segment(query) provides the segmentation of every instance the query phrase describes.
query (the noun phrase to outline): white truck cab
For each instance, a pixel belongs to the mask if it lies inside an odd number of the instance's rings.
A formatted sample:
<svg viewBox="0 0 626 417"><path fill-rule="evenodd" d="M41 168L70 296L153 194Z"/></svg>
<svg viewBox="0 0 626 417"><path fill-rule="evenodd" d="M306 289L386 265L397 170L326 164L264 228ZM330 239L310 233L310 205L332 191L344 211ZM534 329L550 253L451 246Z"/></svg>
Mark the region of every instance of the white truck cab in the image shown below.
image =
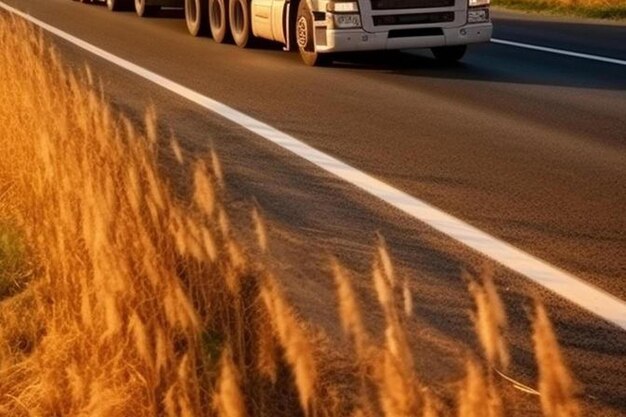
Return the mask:
<svg viewBox="0 0 626 417"><path fill-rule="evenodd" d="M295 27L296 41L306 63L313 65L326 62L332 55L326 57L322 54L355 51L422 48L432 48L436 57L448 61L455 61L462 57L468 44L490 41L492 30L489 13L489 0L359 0L343 1L321 0L300 0L310 2L312 10L310 20L305 13L299 13ZM309 25L314 26L311 31Z"/></svg>

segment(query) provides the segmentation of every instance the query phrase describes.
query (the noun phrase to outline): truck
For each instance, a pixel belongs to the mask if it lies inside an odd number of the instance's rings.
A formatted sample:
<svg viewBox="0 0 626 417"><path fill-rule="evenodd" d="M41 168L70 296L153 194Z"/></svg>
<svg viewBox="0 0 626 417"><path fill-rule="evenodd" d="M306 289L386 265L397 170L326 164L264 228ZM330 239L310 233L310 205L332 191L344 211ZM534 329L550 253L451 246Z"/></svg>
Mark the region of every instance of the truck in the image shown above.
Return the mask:
<svg viewBox="0 0 626 417"><path fill-rule="evenodd" d="M137 14L142 17L153 15L162 7L183 7L187 28L193 36L210 35L217 43L232 42L242 48L248 47L258 38L282 43L286 51L297 50L305 64L312 66L330 65L338 54L359 51L430 48L435 58L446 63L456 62L464 56L468 45L489 41L492 34L492 25L490 17L490 0L106 0L109 10L120 10L134 7Z"/></svg>

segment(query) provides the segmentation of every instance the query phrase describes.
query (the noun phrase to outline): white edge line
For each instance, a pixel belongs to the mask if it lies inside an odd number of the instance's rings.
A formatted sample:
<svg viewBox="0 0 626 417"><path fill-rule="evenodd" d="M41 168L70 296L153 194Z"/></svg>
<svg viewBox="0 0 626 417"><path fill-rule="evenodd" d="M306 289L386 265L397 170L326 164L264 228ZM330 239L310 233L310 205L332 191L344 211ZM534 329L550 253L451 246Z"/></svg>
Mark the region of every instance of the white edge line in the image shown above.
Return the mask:
<svg viewBox="0 0 626 417"><path fill-rule="evenodd" d="M316 149L293 137L217 101L203 95L155 73L114 55L1 2L0 7L89 52L125 69L241 126L267 140L274 143L330 173L359 188L459 242L496 261L536 283L622 329L626 331L626 302L601 289L596 287L565 271L549 264L456 218L349 165Z"/></svg>
<svg viewBox="0 0 626 417"><path fill-rule="evenodd" d="M556 54L573 57L580 58L619 65L626 66L626 61L618 59L582 53L564 50L541 46L493 38L491 40L492 43L528 49Z"/></svg>

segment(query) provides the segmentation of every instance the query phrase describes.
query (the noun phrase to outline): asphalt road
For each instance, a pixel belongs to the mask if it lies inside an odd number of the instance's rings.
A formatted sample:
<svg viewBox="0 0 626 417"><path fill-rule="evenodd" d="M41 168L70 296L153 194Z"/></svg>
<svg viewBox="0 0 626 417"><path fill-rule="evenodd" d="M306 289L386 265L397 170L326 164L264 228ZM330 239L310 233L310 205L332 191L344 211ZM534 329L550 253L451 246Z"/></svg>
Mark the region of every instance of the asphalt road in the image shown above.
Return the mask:
<svg viewBox="0 0 626 417"><path fill-rule="evenodd" d="M131 13L109 13L104 7L88 6L66 0L2 0L80 38L244 112L444 210L619 297L626 300L626 106L626 67L494 44L474 46L459 66L441 67L424 51L346 56L332 68L312 69L302 65L297 57L269 44L249 51L188 36L180 12L168 11L157 18L140 20ZM55 41L70 64L80 69L86 62L101 77L105 91L115 105L139 121L146 106L155 103L165 131L171 128L190 153L201 154L211 144L217 148L227 168L230 197L243 224L251 196L257 198L272 226L274 264L301 313L331 333L337 332L331 281L323 270L330 252L360 273L357 283L364 304L375 306L367 274L375 232L385 234L403 275L410 277L416 300L416 316L410 323L420 371L446 396L461 372L465 351L477 348L468 314L471 304L461 272L477 270L486 260L418 222L243 130L151 84L61 41ZM552 314L567 356L584 389L583 399L595 410L586 416L626 416L626 334L503 268L496 268L497 278L509 310L514 363L511 374L533 386L535 375L529 338L528 310L534 296L544 300ZM530 18L519 14L495 13L494 37L626 60L626 27L562 19ZM513 415L529 416L537 414L536 399L508 390ZM374 330L380 314L368 308Z"/></svg>

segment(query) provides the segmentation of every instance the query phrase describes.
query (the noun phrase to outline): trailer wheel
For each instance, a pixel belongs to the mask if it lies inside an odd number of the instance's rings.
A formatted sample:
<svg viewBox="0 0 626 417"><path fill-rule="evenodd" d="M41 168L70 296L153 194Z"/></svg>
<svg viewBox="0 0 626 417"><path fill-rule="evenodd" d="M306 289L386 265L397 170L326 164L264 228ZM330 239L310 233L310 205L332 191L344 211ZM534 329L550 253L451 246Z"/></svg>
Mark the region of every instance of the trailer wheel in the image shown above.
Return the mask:
<svg viewBox="0 0 626 417"><path fill-rule="evenodd" d="M148 5L146 4L146 0L134 0L135 8L136 12L139 17L148 17L156 15L160 10L160 6Z"/></svg>
<svg viewBox="0 0 626 417"><path fill-rule="evenodd" d="M228 32L228 20L229 9L227 0L208 0L208 12L210 32L215 42L220 43L225 42Z"/></svg>
<svg viewBox="0 0 626 417"><path fill-rule="evenodd" d="M312 17L312 13L307 3L307 0L302 0L299 2L294 31L296 40L300 55L305 64L309 66L324 66L332 63L332 55L328 54L320 53L316 51L314 36L314 22Z"/></svg>
<svg viewBox="0 0 626 417"><path fill-rule="evenodd" d="M111 11L116 11L129 10L131 6L131 1L127 0L106 0L106 4L108 9Z"/></svg>
<svg viewBox="0 0 626 417"><path fill-rule="evenodd" d="M456 46L435 47L430 49L437 60L447 64L454 63L460 60L465 54L467 49L467 45L454 45Z"/></svg>
<svg viewBox="0 0 626 417"><path fill-rule="evenodd" d="M193 36L205 35L207 32L207 19L208 15L207 10L207 0L185 0L184 4L185 18L189 33Z"/></svg>
<svg viewBox="0 0 626 417"><path fill-rule="evenodd" d="M229 11L228 16L229 25L232 37L236 45L242 48L249 47L252 39L251 26L251 15L250 4L248 0L230 0L228 6Z"/></svg>

